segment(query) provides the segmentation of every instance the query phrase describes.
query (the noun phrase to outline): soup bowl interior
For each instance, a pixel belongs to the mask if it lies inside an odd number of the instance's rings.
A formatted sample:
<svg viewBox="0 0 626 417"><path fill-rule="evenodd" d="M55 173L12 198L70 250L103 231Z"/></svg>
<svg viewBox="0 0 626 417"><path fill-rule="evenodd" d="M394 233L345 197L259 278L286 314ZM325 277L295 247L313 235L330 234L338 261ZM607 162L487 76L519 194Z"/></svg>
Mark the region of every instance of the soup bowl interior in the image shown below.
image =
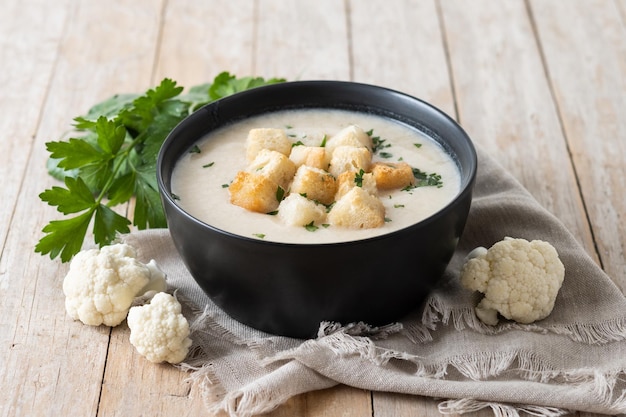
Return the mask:
<svg viewBox="0 0 626 417"><path fill-rule="evenodd" d="M157 161L157 177L170 232L175 245L193 278L208 296L229 315L242 323L269 333L299 338L314 337L322 321L346 323L361 321L373 325L381 325L401 319L409 312L420 307L430 292L438 283L453 254L464 227L470 207L477 166L476 153L471 141L462 128L440 110L418 99L399 92L371 85L336 81L303 81L276 84L241 92L206 105L188 117L173 130L163 144ZM438 142L457 164L461 178L460 191L448 204L424 220L400 230L374 237L346 242L317 244L278 243L229 233L198 220L180 207L172 195L172 174L177 161L200 139L214 130L243 119L268 112L308 108L342 109L376 115L403 123L418 130Z"/></svg>

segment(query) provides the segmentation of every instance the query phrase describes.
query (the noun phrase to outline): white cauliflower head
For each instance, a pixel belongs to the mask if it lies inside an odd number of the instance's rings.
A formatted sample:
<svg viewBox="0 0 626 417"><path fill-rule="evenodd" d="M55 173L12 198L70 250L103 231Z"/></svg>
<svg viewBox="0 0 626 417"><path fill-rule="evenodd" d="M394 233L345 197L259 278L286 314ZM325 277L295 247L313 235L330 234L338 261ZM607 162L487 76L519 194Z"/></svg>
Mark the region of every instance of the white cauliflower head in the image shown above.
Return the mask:
<svg viewBox="0 0 626 417"><path fill-rule="evenodd" d="M127 323L130 329L130 341L140 354L150 361L155 363L168 362L173 364L181 362L186 356L192 343L189 337L189 323L181 312L181 304L170 293L158 292L147 305L131 307L127 319Z"/></svg>
<svg viewBox="0 0 626 417"><path fill-rule="evenodd" d="M146 265L137 260L134 248L126 244L115 244L98 249L92 249L79 252L72 260L67 274L63 283L63 290L66 297L65 302L67 312L74 320L79 320L85 324L96 326L103 324L109 326L118 326L126 317L134 298L147 290L156 291L164 291L166 286L164 273L159 270L154 261Z"/></svg>
<svg viewBox="0 0 626 417"><path fill-rule="evenodd" d="M471 252L461 271L461 283L464 287L483 293L484 297L476 307L476 313L480 320L489 325L497 325L499 313L507 319L526 324L545 318L552 312L558 292L564 280L564 267L555 248L548 242L537 240L529 241L522 239L507 238L494 244L490 249L478 248Z"/></svg>

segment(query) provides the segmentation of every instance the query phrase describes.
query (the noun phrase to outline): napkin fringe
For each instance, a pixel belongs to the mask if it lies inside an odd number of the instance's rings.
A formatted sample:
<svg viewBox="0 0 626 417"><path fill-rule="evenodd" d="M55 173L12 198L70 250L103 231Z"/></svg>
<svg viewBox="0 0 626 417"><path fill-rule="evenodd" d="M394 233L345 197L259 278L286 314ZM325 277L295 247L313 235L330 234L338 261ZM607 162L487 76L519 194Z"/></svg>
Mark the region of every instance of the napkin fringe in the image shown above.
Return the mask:
<svg viewBox="0 0 626 417"><path fill-rule="evenodd" d="M434 293L426 302L422 315L421 324L411 319L408 325L404 325L403 334L415 343L421 343L432 341L431 331L436 330L438 324L448 325L451 321L456 330L461 331L467 328L483 334L495 335L510 330L521 330L544 334L549 332L566 336L579 343L592 344L603 344L626 340L626 317L615 318L605 322L595 323L583 323L567 324L556 326L552 325L544 326L537 324L521 324L510 321L504 321L496 326L489 326L480 321L476 315L474 309L469 307L461 308L453 308L446 304L443 298Z"/></svg>
<svg viewBox="0 0 626 417"><path fill-rule="evenodd" d="M445 415L461 414L473 412L477 412L488 407L493 411L495 417L520 417L520 413L525 413L533 416L554 417L558 417L572 413L571 411L559 408L532 405L506 404L482 401L473 399L460 399L456 400L447 400L438 405L439 412Z"/></svg>

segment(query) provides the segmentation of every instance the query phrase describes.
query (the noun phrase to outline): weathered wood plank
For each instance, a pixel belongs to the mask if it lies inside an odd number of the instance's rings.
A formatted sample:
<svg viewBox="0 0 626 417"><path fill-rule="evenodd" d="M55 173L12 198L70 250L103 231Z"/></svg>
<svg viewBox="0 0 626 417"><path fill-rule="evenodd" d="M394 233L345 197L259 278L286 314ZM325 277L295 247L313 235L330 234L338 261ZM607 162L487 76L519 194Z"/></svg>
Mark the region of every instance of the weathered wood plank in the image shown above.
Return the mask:
<svg viewBox="0 0 626 417"><path fill-rule="evenodd" d="M348 37L346 15L343 2L331 0L321 0L314 2L303 2L295 0L282 1L273 0L259 2L256 21L254 52L254 73L277 77L284 77L290 80L330 79L337 80L348 80L350 76L350 68L348 52Z"/></svg>
<svg viewBox="0 0 626 417"><path fill-rule="evenodd" d="M622 217L626 211L626 136L626 53L625 20L617 6L624 6L625 2L577 1L567 3L531 1L531 9L543 50L549 75L578 180L593 231L598 253L604 268L622 290L626 292L626 220Z"/></svg>
<svg viewBox="0 0 626 417"><path fill-rule="evenodd" d="M37 131L29 158L23 185L20 190L0 263L2 273L2 316L11 320L2 320L2 351L0 369L0 416L50 416L67 415L96 416L109 338L109 328L93 328L72 322L64 313L64 302L61 285L67 266L33 253L34 245L41 236L41 227L59 214L39 200L38 194L56 182L47 175L45 164L47 157L44 142L57 139L69 126L72 117L82 113L95 102L120 91L135 91L146 86L155 53L159 4L152 1L129 2L109 4L84 1L65 4L31 3L24 20L16 22L34 35L26 36L34 44L22 48L23 57L42 55L41 61L36 58L24 59L25 68L49 69L50 52L39 49L52 48L57 55L54 71L45 103L34 103L41 115L40 124L21 125L28 144L33 131ZM33 73L35 99L41 82L38 75ZM60 33L59 26L65 26L58 52L54 44ZM13 72L12 77L23 82L29 80L29 76ZM14 145L21 142L13 139ZM10 18L20 15L16 12ZM20 114L14 110L10 114Z"/></svg>
<svg viewBox="0 0 626 417"><path fill-rule="evenodd" d="M590 254L594 254L594 246L582 203L557 112L530 20L523 1L491 2L482 0L468 8L458 1L441 2L460 120L472 138L515 175L537 200L560 219L578 239Z"/></svg>
<svg viewBox="0 0 626 417"><path fill-rule="evenodd" d="M399 90L425 100L436 106L454 118L455 114L454 104L443 35L438 17L436 0L404 0L394 4L394 8L381 1L350 1L351 44L353 81L371 83Z"/></svg>
<svg viewBox="0 0 626 417"><path fill-rule="evenodd" d="M200 2L192 0L168 2L164 12L164 21L153 83L165 77L173 78L185 87L210 82L220 72L227 71L238 76L252 75L253 67L253 53L255 23L254 2L237 0L222 0L207 2Z"/></svg>
<svg viewBox="0 0 626 417"><path fill-rule="evenodd" d="M44 1L33 1L26 5L20 1L10 0L3 2L0 17L0 85L4 86L0 99L0 140L0 178L8 179L0 189L0 249L5 244L20 188L24 180L26 167L33 144L42 105L45 101L48 85L53 72L59 41L63 33L63 25L67 17L68 1L54 5Z"/></svg>

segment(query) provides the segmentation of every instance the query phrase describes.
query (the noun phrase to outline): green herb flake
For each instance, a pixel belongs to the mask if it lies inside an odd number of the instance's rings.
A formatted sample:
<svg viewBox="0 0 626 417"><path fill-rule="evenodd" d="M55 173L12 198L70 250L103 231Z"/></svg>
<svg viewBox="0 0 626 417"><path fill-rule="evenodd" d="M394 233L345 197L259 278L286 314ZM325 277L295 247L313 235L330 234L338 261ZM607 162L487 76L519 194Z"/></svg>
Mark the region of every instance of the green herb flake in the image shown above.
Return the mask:
<svg viewBox="0 0 626 417"><path fill-rule="evenodd" d="M384 221L388 223L393 221L389 218L387 216L386 218L385 216Z"/></svg>
<svg viewBox="0 0 626 417"><path fill-rule="evenodd" d="M315 225L313 221L310 222L310 223L304 226L306 230L310 232L314 232L318 230L319 228L319 227Z"/></svg>
<svg viewBox="0 0 626 417"><path fill-rule="evenodd" d="M194 145L188 152L192 154L197 154L201 153L201 149L196 145Z"/></svg>
<svg viewBox="0 0 626 417"><path fill-rule="evenodd" d="M266 235L262 233L255 233L252 235L258 238L263 239L264 239Z"/></svg>
<svg viewBox="0 0 626 417"><path fill-rule="evenodd" d="M277 215L279 211L277 210L273 211L271 211L265 214L272 216L273 216Z"/></svg>
<svg viewBox="0 0 626 417"><path fill-rule="evenodd" d="M414 146L417 148L421 148L422 146L422 144L420 143L414 143Z"/></svg>
<svg viewBox="0 0 626 417"><path fill-rule="evenodd" d="M202 165L202 168L206 168L211 167L214 165L214 162L209 162L211 163L208 163L204 165Z"/></svg>
<svg viewBox="0 0 626 417"><path fill-rule="evenodd" d="M322 140L322 141L320 145L320 147L325 147L327 142L327 136L328 135L324 134Z"/></svg>
<svg viewBox="0 0 626 417"><path fill-rule="evenodd" d="M363 183L363 177L364 173L365 173L363 169L359 169L361 170L355 175L354 182L357 187L362 187Z"/></svg>
<svg viewBox="0 0 626 417"><path fill-rule="evenodd" d="M406 205L400 204L394 204L394 208L404 208L405 206Z"/></svg>
<svg viewBox="0 0 626 417"><path fill-rule="evenodd" d="M173 193L171 193L171 196L173 200L175 200L179 201L180 199L180 198L177 194Z"/></svg>
<svg viewBox="0 0 626 417"><path fill-rule="evenodd" d="M276 192L276 198L278 202L282 201L285 195L285 191L282 187L278 186Z"/></svg>
<svg viewBox="0 0 626 417"><path fill-rule="evenodd" d="M393 154L386 152L381 152L379 155L383 158L388 159L393 157Z"/></svg>
<svg viewBox="0 0 626 417"><path fill-rule="evenodd" d="M292 148L298 146L303 146L305 145L302 141L298 140L298 141L292 144ZM295 135L294 136L295 138Z"/></svg>
<svg viewBox="0 0 626 417"><path fill-rule="evenodd" d="M331 226L331 225L327 223L323 223L321 226L325 228L327 228Z"/></svg>
<svg viewBox="0 0 626 417"><path fill-rule="evenodd" d="M222 184L221 187L224 188L229 188L230 185L228 184Z"/></svg>

